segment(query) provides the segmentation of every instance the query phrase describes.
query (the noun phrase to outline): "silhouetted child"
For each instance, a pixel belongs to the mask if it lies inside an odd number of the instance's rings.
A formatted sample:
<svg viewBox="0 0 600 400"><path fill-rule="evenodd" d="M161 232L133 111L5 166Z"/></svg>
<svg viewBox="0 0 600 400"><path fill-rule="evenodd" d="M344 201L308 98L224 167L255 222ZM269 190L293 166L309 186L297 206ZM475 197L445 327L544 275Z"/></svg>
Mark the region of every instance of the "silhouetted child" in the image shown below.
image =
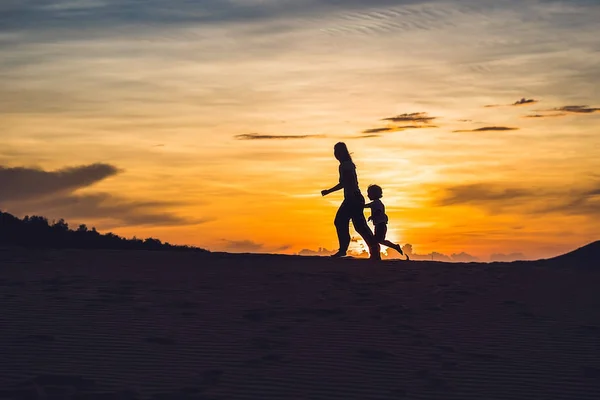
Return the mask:
<svg viewBox="0 0 600 400"><path fill-rule="evenodd" d="M371 208L371 215L368 219L368 221L373 221L374 227L374 235L377 242L386 246L394 249L403 255L403 252L400 245L392 243L391 241L385 239L387 231L388 216L385 213L385 207L381 200L382 196L382 188L377 185L369 185L367 192L368 196L371 202L365 205L365 208Z"/></svg>

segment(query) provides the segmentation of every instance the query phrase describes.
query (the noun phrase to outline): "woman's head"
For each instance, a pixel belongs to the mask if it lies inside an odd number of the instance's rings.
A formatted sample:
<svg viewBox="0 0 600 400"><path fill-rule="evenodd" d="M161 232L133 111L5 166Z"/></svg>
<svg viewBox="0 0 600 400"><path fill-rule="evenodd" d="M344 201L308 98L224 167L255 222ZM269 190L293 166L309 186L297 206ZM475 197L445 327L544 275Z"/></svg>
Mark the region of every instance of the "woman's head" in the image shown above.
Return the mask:
<svg viewBox="0 0 600 400"><path fill-rule="evenodd" d="M339 142L335 144L334 149L334 155L337 160L341 162L348 161L352 162L352 159L350 154L345 143L343 142Z"/></svg>
<svg viewBox="0 0 600 400"><path fill-rule="evenodd" d="M367 190L367 192L369 199L374 200L382 198L383 194L382 193L382 189L380 186L376 185L370 185Z"/></svg>

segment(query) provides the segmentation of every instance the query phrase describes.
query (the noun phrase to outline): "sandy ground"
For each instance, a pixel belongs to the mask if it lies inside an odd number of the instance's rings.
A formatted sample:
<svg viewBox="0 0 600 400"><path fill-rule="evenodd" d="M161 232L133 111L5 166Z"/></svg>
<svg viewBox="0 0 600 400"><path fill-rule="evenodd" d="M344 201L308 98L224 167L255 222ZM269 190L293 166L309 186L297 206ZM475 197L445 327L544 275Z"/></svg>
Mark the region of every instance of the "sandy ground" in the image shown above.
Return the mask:
<svg viewBox="0 0 600 400"><path fill-rule="evenodd" d="M0 249L0 399L131 399L135 398L200 399L600 399L600 269L573 266L551 267L527 263L497 265L389 261L374 265L367 260L332 260L323 258L249 255L231 255L130 251L32 251Z"/></svg>

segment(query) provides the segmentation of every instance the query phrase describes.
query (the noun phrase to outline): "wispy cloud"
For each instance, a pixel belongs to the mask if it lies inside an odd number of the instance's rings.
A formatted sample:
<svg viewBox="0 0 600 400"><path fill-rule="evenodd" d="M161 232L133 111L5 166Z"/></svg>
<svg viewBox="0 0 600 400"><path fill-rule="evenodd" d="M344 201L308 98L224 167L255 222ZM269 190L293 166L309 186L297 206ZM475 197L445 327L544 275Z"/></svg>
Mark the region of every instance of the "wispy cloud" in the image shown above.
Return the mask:
<svg viewBox="0 0 600 400"><path fill-rule="evenodd" d="M324 138L326 135L272 135L252 133L250 134L242 134L233 136L238 140L284 140L299 139L320 138Z"/></svg>
<svg viewBox="0 0 600 400"><path fill-rule="evenodd" d="M598 112L600 111L600 108L592 107L590 107L586 105L568 105L570 106L565 106L551 110L554 111L560 111L568 113L583 114L589 114L593 113Z"/></svg>
<svg viewBox="0 0 600 400"><path fill-rule="evenodd" d="M533 99L521 98L521 99L514 102L515 103L507 104L493 104L483 106L486 108L491 108L509 106L524 106L534 104L539 102L539 100Z"/></svg>
<svg viewBox="0 0 600 400"><path fill-rule="evenodd" d="M567 187L562 190L554 187L543 187L535 189L512 186L500 183L479 183L464 185L451 186L442 190L441 194L436 197L435 204L441 206L469 205L484 209L493 213L497 213L509 210L527 214L545 214L556 213L562 215L574 215L595 216L600 215L600 182L595 181L580 187Z"/></svg>
<svg viewBox="0 0 600 400"><path fill-rule="evenodd" d="M534 104L539 102L539 100L522 98L523 99L519 100L512 104L514 106L520 106Z"/></svg>
<svg viewBox="0 0 600 400"><path fill-rule="evenodd" d="M397 132L414 129L437 128L437 126L433 125L405 125L401 126L396 126L376 128L373 128L365 130L361 133L369 134L376 133L384 133Z"/></svg>
<svg viewBox="0 0 600 400"><path fill-rule="evenodd" d="M462 185L449 187L445 189L443 195L438 199L437 204L444 206L448 206L462 204L487 204L497 202L514 201L521 198L531 196L532 192L526 189L508 187L492 184L477 183L477 184Z"/></svg>
<svg viewBox="0 0 600 400"><path fill-rule="evenodd" d="M388 127L383 127L381 128L373 128L364 130L363 133L367 134L380 133L387 132L391 132L395 129L394 128Z"/></svg>
<svg viewBox="0 0 600 400"><path fill-rule="evenodd" d="M534 114L523 116L523 118L544 118L561 117L567 115L566 113L551 113L547 114Z"/></svg>
<svg viewBox="0 0 600 400"><path fill-rule="evenodd" d="M436 128L438 127L429 123L438 117L431 117L425 112L417 112L413 113L406 113L395 116L382 119L382 121L393 123L385 127L379 127L367 129L362 131L363 134L373 134L397 132L413 129ZM410 125L397 125L402 122L406 123L408 122L413 124Z"/></svg>
<svg viewBox="0 0 600 400"><path fill-rule="evenodd" d="M388 121L397 123L400 122L429 123L438 118L429 116L426 112L416 112L414 113L406 113L395 116L382 119L384 121Z"/></svg>
<svg viewBox="0 0 600 400"><path fill-rule="evenodd" d="M518 130L519 128L514 127L494 126L487 126L489 127L485 127L469 130L455 130L452 132L478 132L497 131L509 131Z"/></svg>

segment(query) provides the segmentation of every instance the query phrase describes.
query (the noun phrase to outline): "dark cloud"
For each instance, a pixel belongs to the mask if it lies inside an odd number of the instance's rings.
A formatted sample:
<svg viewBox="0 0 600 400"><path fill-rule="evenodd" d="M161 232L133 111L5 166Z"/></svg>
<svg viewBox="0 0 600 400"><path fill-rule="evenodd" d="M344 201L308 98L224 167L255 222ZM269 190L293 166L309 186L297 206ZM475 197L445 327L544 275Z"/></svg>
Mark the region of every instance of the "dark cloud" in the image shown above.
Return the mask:
<svg viewBox="0 0 600 400"><path fill-rule="evenodd" d="M539 102L539 101L534 99L530 99L522 98L523 99L519 100L512 104L514 106L518 106L534 104Z"/></svg>
<svg viewBox="0 0 600 400"><path fill-rule="evenodd" d="M90 220L97 221L106 228L139 225L187 225L205 222L204 220L186 218L177 216L164 210L177 204L171 202L151 201L134 201L106 193L82 194L77 193L78 189L86 188L102 180L115 175L120 171L117 167L106 164L93 164L50 171L34 168L10 168L0 167L0 187L7 190L0 190L0 202L8 211L17 215L35 214L53 218L63 218L88 222Z"/></svg>
<svg viewBox="0 0 600 400"><path fill-rule="evenodd" d="M438 117L431 117L425 112L417 112L413 113L408 113L402 114L392 117L384 118L383 121L398 122L405 122L424 123L428 123L436 119Z"/></svg>
<svg viewBox="0 0 600 400"><path fill-rule="evenodd" d="M11 201L25 199L36 198L68 192L76 190L80 188L87 187L108 177L116 175L119 171L115 166L107 164L94 164L82 166L72 167L54 171L47 171L37 168L27 168L23 167L11 168L0 166L0 201Z"/></svg>
<svg viewBox="0 0 600 400"><path fill-rule="evenodd" d="M268 135L252 133L250 134L242 134L234 136L237 140L286 140L297 139L318 138L322 138L326 136L322 135Z"/></svg>
<svg viewBox="0 0 600 400"><path fill-rule="evenodd" d="M524 116L524 118L544 118L557 117L561 117L566 115L566 113L552 113L550 114L533 114Z"/></svg>
<svg viewBox="0 0 600 400"><path fill-rule="evenodd" d="M361 133L370 134L386 132L389 132L393 130L393 128L388 127L384 127L382 128L374 128L365 130Z"/></svg>
<svg viewBox="0 0 600 400"><path fill-rule="evenodd" d="M483 107L487 108L491 108L507 106L521 106L533 104L540 102L538 101L540 100L523 98L511 104L500 105L502 104L496 104L486 105Z"/></svg>
<svg viewBox="0 0 600 400"><path fill-rule="evenodd" d="M498 131L509 131L518 130L519 128L512 127L492 126L487 126L489 127L485 127L469 130L458 130L452 131L457 133L462 132L477 132Z"/></svg>
<svg viewBox="0 0 600 400"><path fill-rule="evenodd" d="M436 128L438 127L434 125L404 125L402 126L397 126L377 128L368 129L363 131L362 133L368 134L388 132L397 132L412 129Z"/></svg>
<svg viewBox="0 0 600 400"><path fill-rule="evenodd" d="M600 111L600 108L596 108L590 107L586 105L572 105L568 106L564 106L559 108L557 108L552 111L560 111L569 113L586 114L594 113Z"/></svg>
<svg viewBox="0 0 600 400"><path fill-rule="evenodd" d="M514 187L499 183L481 183L448 187L443 189L435 201L436 206L469 205L487 210L489 212L495 213L510 210L524 214L547 214L576 215L592 217L600 216L600 182L595 182L587 186L575 187L544 187L535 189Z"/></svg>
<svg viewBox="0 0 600 400"><path fill-rule="evenodd" d="M438 127L429 123L437 118L428 116L428 114L424 112L417 112L415 113L407 113L382 119L384 121L395 123L408 122L413 124L409 125L396 125L392 124L386 127L380 127L367 129L361 132L364 134L373 134L389 132L396 132L411 129L436 128Z"/></svg>
<svg viewBox="0 0 600 400"><path fill-rule="evenodd" d="M442 196L437 201L440 206L448 206L462 204L474 204L513 201L530 196L533 194L530 190L516 188L508 188L500 185L479 183L450 187L445 189Z"/></svg>
<svg viewBox="0 0 600 400"><path fill-rule="evenodd" d="M344 138L347 139L362 139L373 138L377 138L381 137L381 135L373 134L366 134L368 135L354 136L349 136Z"/></svg>

